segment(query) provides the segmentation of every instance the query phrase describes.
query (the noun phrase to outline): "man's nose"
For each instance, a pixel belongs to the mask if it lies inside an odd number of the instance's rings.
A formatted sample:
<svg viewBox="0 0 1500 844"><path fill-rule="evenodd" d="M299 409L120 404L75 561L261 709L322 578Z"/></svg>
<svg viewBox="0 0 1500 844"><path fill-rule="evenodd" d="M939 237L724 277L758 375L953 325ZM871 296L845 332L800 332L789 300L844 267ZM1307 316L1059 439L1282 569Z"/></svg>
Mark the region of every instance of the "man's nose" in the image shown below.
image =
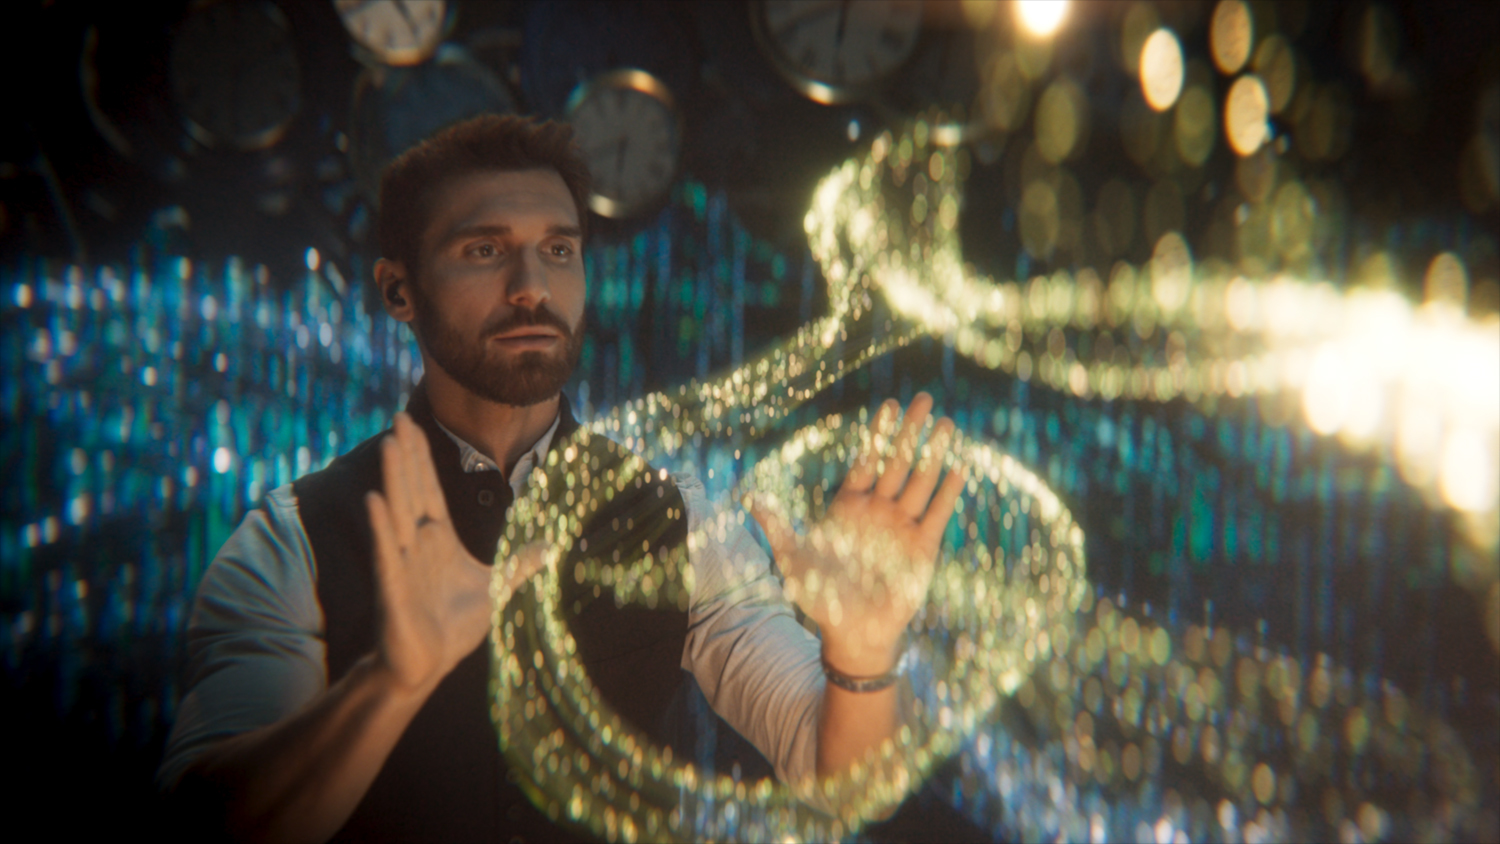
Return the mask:
<svg viewBox="0 0 1500 844"><path fill-rule="evenodd" d="M525 250L516 265L516 269L509 280L506 292L507 302L513 306L533 310L551 298L545 270L541 263L540 258L529 250Z"/></svg>

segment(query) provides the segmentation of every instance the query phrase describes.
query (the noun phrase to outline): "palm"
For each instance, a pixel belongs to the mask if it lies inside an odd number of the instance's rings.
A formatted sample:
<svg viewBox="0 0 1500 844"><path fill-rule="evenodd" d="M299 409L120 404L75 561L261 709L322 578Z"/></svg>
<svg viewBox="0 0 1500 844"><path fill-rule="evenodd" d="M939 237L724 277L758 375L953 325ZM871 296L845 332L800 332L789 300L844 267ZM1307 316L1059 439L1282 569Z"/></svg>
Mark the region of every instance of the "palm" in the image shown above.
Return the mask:
<svg viewBox="0 0 1500 844"><path fill-rule="evenodd" d="M888 401L880 410L870 439L821 521L800 537L779 517L758 508L755 515L765 529L783 573L788 596L819 624L826 645L853 652L849 659L874 665L889 659L897 641L923 601L934 570L939 543L964 482L962 472L950 472L939 487L943 453L953 441L953 424L945 418L938 423L923 450L919 436L931 410L932 399L923 392L914 399L897 433L892 437L898 405Z"/></svg>
<svg viewBox="0 0 1500 844"><path fill-rule="evenodd" d="M375 542L382 615L381 658L398 682L415 688L434 684L482 642L489 628L491 570L478 562L461 544L451 521L424 434L407 416L397 416L394 433L381 444L384 493L370 492L368 502ZM517 589L540 566L540 554L530 553L509 561L503 590Z"/></svg>

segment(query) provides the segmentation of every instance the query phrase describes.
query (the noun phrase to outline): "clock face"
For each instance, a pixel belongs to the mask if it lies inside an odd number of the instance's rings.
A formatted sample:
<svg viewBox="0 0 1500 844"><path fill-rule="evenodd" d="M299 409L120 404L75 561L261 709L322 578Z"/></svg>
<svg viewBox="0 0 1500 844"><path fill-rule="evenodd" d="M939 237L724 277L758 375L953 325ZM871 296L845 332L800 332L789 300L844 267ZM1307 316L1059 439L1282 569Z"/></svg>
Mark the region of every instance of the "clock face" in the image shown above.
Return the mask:
<svg viewBox="0 0 1500 844"><path fill-rule="evenodd" d="M188 131L204 145L228 144L246 149L266 148L279 140L300 105L300 68L287 23L279 10L269 3L252 0L228 0L203 7L186 18L174 37L169 61L174 98L184 117Z"/></svg>
<svg viewBox="0 0 1500 844"><path fill-rule="evenodd" d="M594 179L590 207L604 217L619 218L631 216L652 206L664 196L675 179L680 151L679 118L671 95L660 81L642 70L626 69L608 72L580 86L570 99L567 114Z"/></svg>
<svg viewBox="0 0 1500 844"><path fill-rule="evenodd" d="M866 96L877 84L897 70L913 52L921 28L922 0L765 0L752 10L752 24L763 49L784 77L810 98L823 103L840 103Z"/></svg>
<svg viewBox="0 0 1500 844"><path fill-rule="evenodd" d="M386 64L401 66L421 63L433 54L445 33L449 20L446 0L334 0L335 7L346 29L357 44Z"/></svg>

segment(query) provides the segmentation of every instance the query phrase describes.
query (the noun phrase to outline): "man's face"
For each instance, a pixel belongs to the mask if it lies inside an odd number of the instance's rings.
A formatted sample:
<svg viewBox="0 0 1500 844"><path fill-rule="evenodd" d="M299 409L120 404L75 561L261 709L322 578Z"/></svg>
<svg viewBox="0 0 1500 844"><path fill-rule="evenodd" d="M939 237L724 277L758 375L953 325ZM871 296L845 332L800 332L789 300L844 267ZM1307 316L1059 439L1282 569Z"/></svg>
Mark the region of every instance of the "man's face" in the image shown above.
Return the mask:
<svg viewBox="0 0 1500 844"><path fill-rule="evenodd" d="M581 349L586 286L582 260L580 226L572 196L558 173L548 169L482 173L459 177L440 189L433 202L434 212L422 237L420 266L410 284L416 333L428 359L467 391L488 401L526 407L555 397L575 369Z"/></svg>

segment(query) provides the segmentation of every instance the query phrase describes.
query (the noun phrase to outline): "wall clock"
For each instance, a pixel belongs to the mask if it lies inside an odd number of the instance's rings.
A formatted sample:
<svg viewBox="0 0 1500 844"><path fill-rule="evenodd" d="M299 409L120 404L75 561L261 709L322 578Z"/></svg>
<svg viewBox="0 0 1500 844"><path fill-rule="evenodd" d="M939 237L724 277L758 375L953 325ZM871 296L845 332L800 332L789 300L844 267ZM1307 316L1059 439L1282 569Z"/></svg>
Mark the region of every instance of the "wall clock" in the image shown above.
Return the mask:
<svg viewBox="0 0 1500 844"><path fill-rule="evenodd" d="M349 128L349 158L357 180L370 200L378 199L380 176L385 165L393 158L448 124L484 113L510 113L516 111L515 99L509 88L492 71L476 62L462 47L447 43L426 63L409 67L369 67L356 79Z"/></svg>
<svg viewBox="0 0 1500 844"><path fill-rule="evenodd" d="M673 95L659 79L641 69L621 68L604 73L578 86L569 99L564 117L573 126L594 179L590 207L601 216L614 219L636 216L662 202L676 177L681 150L681 121Z"/></svg>
<svg viewBox="0 0 1500 844"><path fill-rule="evenodd" d="M302 76L286 17L273 4L259 0L223 0L205 5L188 15L175 32L170 49L169 70L173 97L189 135L206 146L225 146L248 150L270 147L282 137L300 107Z"/></svg>
<svg viewBox="0 0 1500 844"><path fill-rule="evenodd" d="M442 40L453 25L453 8L446 0L334 0L334 5L342 23L357 47L356 57L394 66L407 66L421 63L433 56Z"/></svg>
<svg viewBox="0 0 1500 844"><path fill-rule="evenodd" d="M906 62L915 47L921 29L923 5L919 0L763 0L751 5L751 25L763 53L788 83L811 99L827 104L848 102L869 97Z"/></svg>
<svg viewBox="0 0 1500 844"><path fill-rule="evenodd" d="M934 141L945 146L978 140L993 132L982 118L982 66L989 54L975 46L977 41L994 38L989 31L976 32L964 26L962 20L954 20L951 8L929 6L928 13L933 16L903 68L875 97L873 105L890 125L898 125L921 116L931 121ZM946 13L950 20L937 17L938 12Z"/></svg>

